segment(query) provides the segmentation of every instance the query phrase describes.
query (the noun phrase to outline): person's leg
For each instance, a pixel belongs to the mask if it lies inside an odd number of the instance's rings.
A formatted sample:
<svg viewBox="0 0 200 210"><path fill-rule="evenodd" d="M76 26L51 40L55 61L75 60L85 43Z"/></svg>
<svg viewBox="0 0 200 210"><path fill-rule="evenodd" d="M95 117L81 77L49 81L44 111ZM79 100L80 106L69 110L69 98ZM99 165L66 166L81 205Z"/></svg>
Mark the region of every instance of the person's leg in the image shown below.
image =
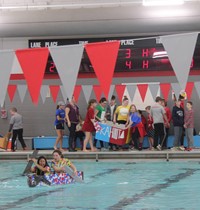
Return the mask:
<svg viewBox="0 0 200 210"><path fill-rule="evenodd" d="M169 128L165 128L165 137L163 143L163 148L167 148L167 141L169 132Z"/></svg>
<svg viewBox="0 0 200 210"><path fill-rule="evenodd" d="M186 131L187 129L188 137L188 148L191 148L189 149L193 148L194 144L193 133L194 133L194 129L192 128L187 128Z"/></svg>
<svg viewBox="0 0 200 210"><path fill-rule="evenodd" d="M17 136L17 130L13 130L12 138L11 149L13 151L15 151L15 144Z"/></svg>
<svg viewBox="0 0 200 210"><path fill-rule="evenodd" d="M183 128L181 127L177 127L179 128L178 131L179 135L178 133L179 138L178 136L178 142L180 146L183 146L184 144L182 139L182 135L184 140L183 132Z"/></svg>
<svg viewBox="0 0 200 210"><path fill-rule="evenodd" d="M60 135L61 137L59 142L60 146L60 150L62 151L63 150L62 145L63 147L63 140L64 130L60 130Z"/></svg>
<svg viewBox="0 0 200 210"><path fill-rule="evenodd" d="M23 138L23 129L19 129L17 130L18 134L18 138L21 144L23 149L25 150L26 149L26 145Z"/></svg>
<svg viewBox="0 0 200 210"><path fill-rule="evenodd" d="M83 150L84 152L88 151L86 148L88 143L90 139L90 134L92 133L88 132L85 132L85 137L83 146ZM92 146L93 148L93 145Z"/></svg>
<svg viewBox="0 0 200 210"><path fill-rule="evenodd" d="M61 131L63 130L59 129L56 129L57 136L56 141L54 145L54 150L57 150L57 146L59 142L60 144L60 140L62 139L62 132Z"/></svg>
<svg viewBox="0 0 200 210"><path fill-rule="evenodd" d="M97 139L95 137L94 139L94 143L93 144L95 148L97 144Z"/></svg>
<svg viewBox="0 0 200 210"><path fill-rule="evenodd" d="M89 142L91 149L92 152L95 152L96 150L96 149L93 145L93 140L92 133L90 133Z"/></svg>
<svg viewBox="0 0 200 210"><path fill-rule="evenodd" d="M162 149L162 147L165 139L166 133L164 123L159 123L159 133L160 145Z"/></svg>
<svg viewBox="0 0 200 210"><path fill-rule="evenodd" d="M69 128L67 124L67 126L69 131L69 151L74 151L75 142L76 128L76 124L72 123L71 122L71 126Z"/></svg>
<svg viewBox="0 0 200 210"><path fill-rule="evenodd" d="M159 128L158 124L154 124L154 148L157 148L158 144L158 140Z"/></svg>
<svg viewBox="0 0 200 210"><path fill-rule="evenodd" d="M173 143L174 147L178 147L179 145L179 127L178 126L174 126L174 145Z"/></svg>

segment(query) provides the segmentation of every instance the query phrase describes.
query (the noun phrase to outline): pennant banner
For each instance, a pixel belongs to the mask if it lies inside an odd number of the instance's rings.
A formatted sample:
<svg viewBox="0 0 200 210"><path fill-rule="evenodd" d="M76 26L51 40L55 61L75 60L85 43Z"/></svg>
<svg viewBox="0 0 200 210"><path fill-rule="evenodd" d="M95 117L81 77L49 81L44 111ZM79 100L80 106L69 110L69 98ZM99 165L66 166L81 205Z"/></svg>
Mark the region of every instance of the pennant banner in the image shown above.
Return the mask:
<svg viewBox="0 0 200 210"><path fill-rule="evenodd" d="M190 100L191 98L192 93L194 86L194 82L188 82L186 86L185 92L187 93L187 99Z"/></svg>
<svg viewBox="0 0 200 210"><path fill-rule="evenodd" d="M199 92L200 88L200 82L195 82L194 85L196 89L196 91L200 99L200 90Z"/></svg>
<svg viewBox="0 0 200 210"><path fill-rule="evenodd" d="M133 100L137 86L135 85L127 85L126 88L129 95L131 101L133 101Z"/></svg>
<svg viewBox="0 0 200 210"><path fill-rule="evenodd" d="M99 81L101 88L104 93L105 97L108 98L109 91L112 80L116 62L117 57L120 44L120 41L114 41L112 42L90 43L85 45L85 48L90 60L96 75Z"/></svg>
<svg viewBox="0 0 200 210"><path fill-rule="evenodd" d="M171 83L172 90L174 91L176 98L177 99L178 99L181 91L181 85L180 87L179 83Z"/></svg>
<svg viewBox="0 0 200 210"><path fill-rule="evenodd" d="M116 85L112 85L111 84L110 89L107 100L111 100L111 98L114 92L115 86Z"/></svg>
<svg viewBox="0 0 200 210"><path fill-rule="evenodd" d="M57 98L60 88L60 86L52 85L50 86L49 86L52 97L54 102L56 102Z"/></svg>
<svg viewBox="0 0 200 210"><path fill-rule="evenodd" d="M7 89L9 81L11 71L14 59L14 51L0 51L0 82L1 86L0 91L0 105L3 106L5 98L7 91Z"/></svg>
<svg viewBox="0 0 200 210"><path fill-rule="evenodd" d="M160 38L162 43L164 47L167 52L168 56L181 88L181 89L185 90L186 85L188 78L189 73L193 55L198 35L198 33L190 33L186 34L182 34L165 36L161 36Z"/></svg>
<svg viewBox="0 0 200 210"><path fill-rule="evenodd" d="M154 98L154 101L157 96L159 89L159 84L149 84L149 89L151 93L153 100Z"/></svg>
<svg viewBox="0 0 200 210"><path fill-rule="evenodd" d="M96 98L97 101L98 103L103 95L103 93L101 87L98 85L93 85L93 88Z"/></svg>
<svg viewBox="0 0 200 210"><path fill-rule="evenodd" d="M16 51L16 55L23 71L31 97L34 104L37 104L40 93L40 89L42 84L42 82L44 75L48 57L49 53L48 48L31 48L33 49L18 50Z"/></svg>
<svg viewBox="0 0 200 210"><path fill-rule="evenodd" d="M147 84L138 84L137 86L141 96L143 102L144 102L147 90L148 86Z"/></svg>
<svg viewBox="0 0 200 210"><path fill-rule="evenodd" d="M79 70L83 52L83 45L69 45L71 46L67 46L55 47L49 48L50 52L60 77L63 86L67 96L69 99L72 98L73 93L77 78Z"/></svg>
<svg viewBox="0 0 200 210"><path fill-rule="evenodd" d="M79 98L81 90L82 89L81 85L77 85L76 87L75 85L74 93L73 94L76 102L78 103Z"/></svg>
<svg viewBox="0 0 200 210"><path fill-rule="evenodd" d="M49 91L49 86L47 85L42 85L41 90L40 92L43 104L45 103L47 95Z"/></svg>
<svg viewBox="0 0 200 210"><path fill-rule="evenodd" d="M164 84L160 84L160 88L163 96L166 101L168 100L169 93L171 86L169 83L162 83Z"/></svg>
<svg viewBox="0 0 200 210"><path fill-rule="evenodd" d="M124 85L116 85L115 87L118 97L119 101L122 102L124 93L125 91L126 86Z"/></svg>
<svg viewBox="0 0 200 210"><path fill-rule="evenodd" d="M19 84L17 87L20 99L22 103L23 103L26 93L27 89L27 85L23 85Z"/></svg>
<svg viewBox="0 0 200 210"><path fill-rule="evenodd" d="M87 104L89 100L92 92L92 87L93 89L92 85L82 85L83 94L84 94Z"/></svg>
<svg viewBox="0 0 200 210"><path fill-rule="evenodd" d="M17 85L8 85L8 94L11 102L12 102L17 88Z"/></svg>

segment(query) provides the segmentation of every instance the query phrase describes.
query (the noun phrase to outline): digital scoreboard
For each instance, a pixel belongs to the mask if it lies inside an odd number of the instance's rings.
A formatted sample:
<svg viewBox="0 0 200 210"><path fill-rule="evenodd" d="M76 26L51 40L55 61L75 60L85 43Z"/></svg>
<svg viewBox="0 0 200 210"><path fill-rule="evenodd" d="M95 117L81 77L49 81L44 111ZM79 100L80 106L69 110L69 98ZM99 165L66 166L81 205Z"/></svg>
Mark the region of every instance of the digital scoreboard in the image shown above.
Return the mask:
<svg viewBox="0 0 200 210"><path fill-rule="evenodd" d="M62 39L40 40L29 40L29 48L42 47L47 47L68 45L79 44L84 44L96 42L102 42L116 40L120 40L120 46L117 59L115 68L115 72L128 72L161 71L173 71L172 67L168 58L167 54L164 49L163 44L159 43L159 39L152 38L146 39L140 39L136 37L117 37L113 38L102 38L80 39ZM90 73L95 72L91 64L87 54L85 50L84 50L80 67L79 73ZM199 39L198 39L193 57L191 64L191 70L200 70L200 43ZM45 72L47 74L57 74L57 72L53 59L49 56ZM181 55L176 56L182 56Z"/></svg>

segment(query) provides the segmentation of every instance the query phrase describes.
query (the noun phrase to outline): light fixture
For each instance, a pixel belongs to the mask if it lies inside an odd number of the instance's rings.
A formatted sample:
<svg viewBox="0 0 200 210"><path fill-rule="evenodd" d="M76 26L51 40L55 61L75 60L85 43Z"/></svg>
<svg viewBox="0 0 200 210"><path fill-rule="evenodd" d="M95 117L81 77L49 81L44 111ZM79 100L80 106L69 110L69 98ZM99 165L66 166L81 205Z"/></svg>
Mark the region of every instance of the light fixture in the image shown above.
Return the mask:
<svg viewBox="0 0 200 210"><path fill-rule="evenodd" d="M143 6L158 6L173 5L180 5L184 4L184 0L143 0Z"/></svg>
<svg viewBox="0 0 200 210"><path fill-rule="evenodd" d="M161 58L168 57L167 52L165 51L160 51L158 52L154 52L152 58Z"/></svg>

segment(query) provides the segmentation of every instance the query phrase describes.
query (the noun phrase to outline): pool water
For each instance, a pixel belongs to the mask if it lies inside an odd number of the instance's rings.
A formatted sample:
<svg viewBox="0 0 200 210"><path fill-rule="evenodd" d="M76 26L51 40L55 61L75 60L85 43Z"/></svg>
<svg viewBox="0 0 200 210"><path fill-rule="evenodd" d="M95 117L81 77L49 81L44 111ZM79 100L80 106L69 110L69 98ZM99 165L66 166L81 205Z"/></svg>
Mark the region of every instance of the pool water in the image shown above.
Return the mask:
<svg viewBox="0 0 200 210"><path fill-rule="evenodd" d="M77 183L69 185L55 186L44 186L32 188L27 187L26 177L20 175L26 166L26 162L0 162L0 209L28 209L32 210L49 209L57 209L64 210L68 209L89 210L105 209L112 210L166 210L170 209L177 210L195 210L200 209L200 199L198 198L200 193L200 163L197 161L184 161L175 162L153 161L154 162L144 161L135 162L131 161L114 162L102 161L98 162L88 161L83 162L73 161L78 169L84 171L84 184Z"/></svg>

